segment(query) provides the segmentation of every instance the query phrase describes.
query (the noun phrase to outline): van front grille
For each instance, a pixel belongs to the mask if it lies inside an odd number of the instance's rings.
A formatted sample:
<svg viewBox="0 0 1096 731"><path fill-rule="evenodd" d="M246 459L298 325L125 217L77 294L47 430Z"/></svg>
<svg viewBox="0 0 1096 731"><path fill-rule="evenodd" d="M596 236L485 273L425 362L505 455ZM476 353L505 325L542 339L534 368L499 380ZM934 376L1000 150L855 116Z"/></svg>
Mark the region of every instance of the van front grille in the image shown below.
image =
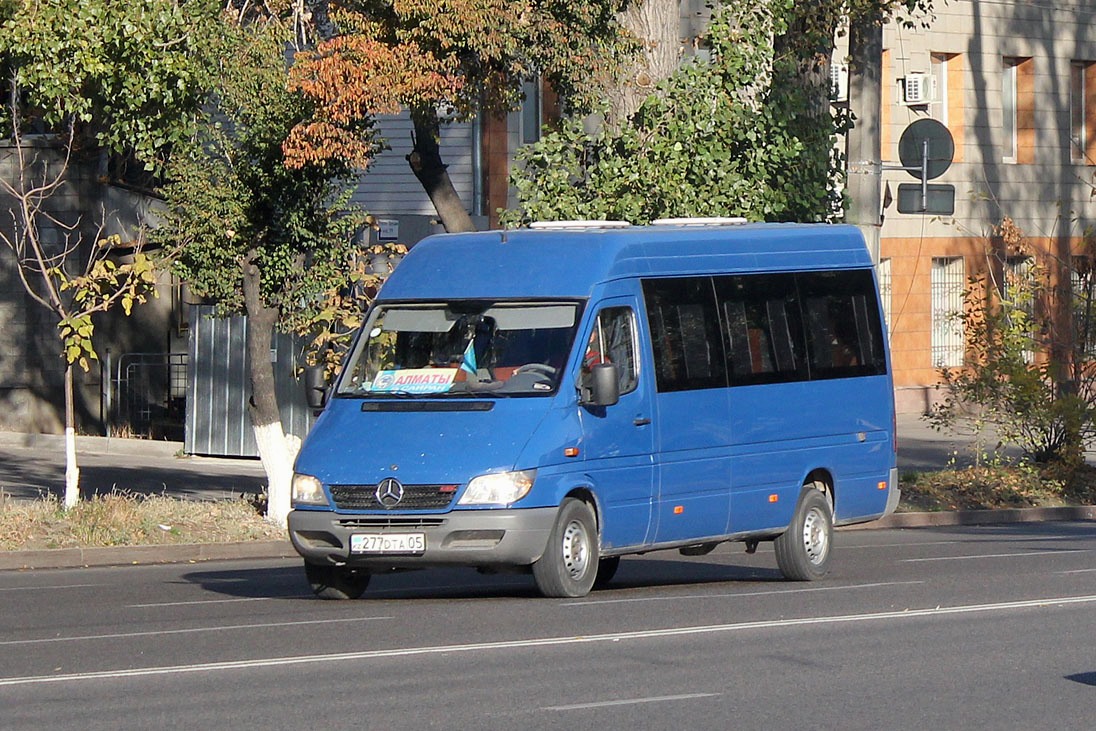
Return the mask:
<svg viewBox="0 0 1096 731"><path fill-rule="evenodd" d="M403 497L396 505L386 506L379 501L376 496L377 485L331 485L330 490L338 510L427 510L448 508L455 495L456 485L403 485Z"/></svg>
<svg viewBox="0 0 1096 731"><path fill-rule="evenodd" d="M354 518L341 519L337 522L341 527L352 530L359 529L377 530L382 529L421 530L440 527L446 520L442 518L410 517L403 518L397 517L382 517L362 516Z"/></svg>

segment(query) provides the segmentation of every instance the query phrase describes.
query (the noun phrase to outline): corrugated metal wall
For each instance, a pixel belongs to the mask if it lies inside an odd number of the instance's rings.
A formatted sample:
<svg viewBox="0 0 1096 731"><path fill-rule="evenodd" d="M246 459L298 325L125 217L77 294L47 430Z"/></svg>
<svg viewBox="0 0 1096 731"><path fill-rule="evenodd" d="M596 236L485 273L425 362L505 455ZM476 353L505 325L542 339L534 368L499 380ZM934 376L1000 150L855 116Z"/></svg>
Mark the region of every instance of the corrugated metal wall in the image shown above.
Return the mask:
<svg viewBox="0 0 1096 731"><path fill-rule="evenodd" d="M216 456L257 457L258 452L247 407L250 394L249 361L247 350L247 321L246 317L214 318L212 306L191 306L187 386L186 424L184 449L189 454ZM273 356L275 360L275 388L285 431L303 438L314 420L311 409L307 406L304 388L295 373L300 346L291 336L275 332Z"/></svg>

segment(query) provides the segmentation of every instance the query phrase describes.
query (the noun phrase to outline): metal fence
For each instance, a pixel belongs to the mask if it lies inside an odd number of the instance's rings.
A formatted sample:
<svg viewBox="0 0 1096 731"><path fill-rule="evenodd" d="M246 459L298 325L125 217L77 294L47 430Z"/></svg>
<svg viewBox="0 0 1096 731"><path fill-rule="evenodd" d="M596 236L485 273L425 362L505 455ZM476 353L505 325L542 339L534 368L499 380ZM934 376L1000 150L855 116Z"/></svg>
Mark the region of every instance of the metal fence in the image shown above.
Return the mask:
<svg viewBox="0 0 1096 731"><path fill-rule="evenodd" d="M187 364L187 353L125 353L112 361L109 356L105 365L107 371L105 401L106 431L108 436L128 436L182 441L184 435Z"/></svg>

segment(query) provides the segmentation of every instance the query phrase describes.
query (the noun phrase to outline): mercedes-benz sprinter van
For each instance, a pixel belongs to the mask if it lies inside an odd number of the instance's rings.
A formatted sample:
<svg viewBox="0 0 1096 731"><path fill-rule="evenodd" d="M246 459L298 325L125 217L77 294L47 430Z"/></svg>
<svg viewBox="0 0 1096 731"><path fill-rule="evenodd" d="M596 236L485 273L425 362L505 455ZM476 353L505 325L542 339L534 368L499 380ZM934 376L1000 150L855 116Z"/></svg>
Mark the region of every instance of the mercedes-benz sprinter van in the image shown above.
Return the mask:
<svg viewBox="0 0 1096 731"><path fill-rule="evenodd" d="M789 580L813 580L827 573L835 526L877 519L897 506L893 387L873 265L860 233L854 226L679 220L638 227L602 222L560 223L527 229L433 236L414 246L383 286L296 461L289 532L317 596L350 599L363 594L372 573L444 565L529 571L542 595L578 597L611 580L622 556L664 549L699 555L726 541L742 541L751 552L761 541L774 541L777 565Z"/></svg>

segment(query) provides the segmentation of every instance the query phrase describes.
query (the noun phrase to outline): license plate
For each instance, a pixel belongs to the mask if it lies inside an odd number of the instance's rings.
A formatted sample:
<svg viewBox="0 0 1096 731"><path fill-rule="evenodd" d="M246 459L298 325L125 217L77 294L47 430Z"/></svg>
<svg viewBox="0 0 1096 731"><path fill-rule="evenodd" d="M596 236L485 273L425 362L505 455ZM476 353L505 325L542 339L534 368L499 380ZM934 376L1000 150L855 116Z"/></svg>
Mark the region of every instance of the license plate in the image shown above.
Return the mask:
<svg viewBox="0 0 1096 731"><path fill-rule="evenodd" d="M425 533L385 533L383 534L351 534L350 552L354 554L422 554L425 550Z"/></svg>

